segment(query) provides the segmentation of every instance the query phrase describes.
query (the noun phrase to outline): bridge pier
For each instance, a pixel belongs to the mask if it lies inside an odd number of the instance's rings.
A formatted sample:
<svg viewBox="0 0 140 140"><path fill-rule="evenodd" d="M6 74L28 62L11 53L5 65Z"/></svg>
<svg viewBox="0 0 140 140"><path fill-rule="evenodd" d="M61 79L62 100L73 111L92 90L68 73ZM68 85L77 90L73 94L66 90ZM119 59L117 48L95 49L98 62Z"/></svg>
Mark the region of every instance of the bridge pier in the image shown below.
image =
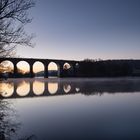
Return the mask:
<svg viewBox="0 0 140 140"><path fill-rule="evenodd" d="M14 67L13 76L15 79L17 77L18 71L17 66L17 62L13 62Z"/></svg>
<svg viewBox="0 0 140 140"><path fill-rule="evenodd" d="M35 95L34 93L33 86L33 81L31 81L30 84L30 91L28 95L29 96L31 97Z"/></svg>
<svg viewBox="0 0 140 140"><path fill-rule="evenodd" d="M73 64L73 77L76 77L77 73L76 75L77 71L76 68L76 64Z"/></svg>
<svg viewBox="0 0 140 140"><path fill-rule="evenodd" d="M45 67L44 70L44 77L47 78L48 78L48 64L50 63L45 63L44 66Z"/></svg>
<svg viewBox="0 0 140 140"><path fill-rule="evenodd" d="M59 63L58 72L58 77L60 77L60 78L64 76L63 71L63 67L64 63Z"/></svg>
<svg viewBox="0 0 140 140"><path fill-rule="evenodd" d="M34 77L33 66L34 62L28 62L30 66L30 77L33 78Z"/></svg>

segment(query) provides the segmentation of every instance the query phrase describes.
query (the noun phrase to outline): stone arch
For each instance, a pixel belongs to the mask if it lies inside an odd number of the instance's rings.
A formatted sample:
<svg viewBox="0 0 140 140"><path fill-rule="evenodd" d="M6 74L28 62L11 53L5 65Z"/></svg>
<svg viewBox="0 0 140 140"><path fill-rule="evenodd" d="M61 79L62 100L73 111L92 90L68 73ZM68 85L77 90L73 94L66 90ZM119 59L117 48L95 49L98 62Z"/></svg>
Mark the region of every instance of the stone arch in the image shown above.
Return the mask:
<svg viewBox="0 0 140 140"><path fill-rule="evenodd" d="M36 78L37 77L45 77L45 67L44 63L40 61L36 61L35 63L34 61L33 68L33 72Z"/></svg>
<svg viewBox="0 0 140 140"><path fill-rule="evenodd" d="M71 64L67 62L66 61L63 65L63 69L66 70L71 69L73 67L72 64Z"/></svg>
<svg viewBox="0 0 140 140"><path fill-rule="evenodd" d="M63 73L64 77L72 77L73 75L74 69L73 64L69 63L70 62L65 62L63 65Z"/></svg>
<svg viewBox="0 0 140 140"><path fill-rule="evenodd" d="M59 64L58 64L55 62L50 62L48 65L48 77L58 77L59 75Z"/></svg>
<svg viewBox="0 0 140 140"><path fill-rule="evenodd" d="M22 60L16 63L18 64L16 64L17 70L17 76L18 76L21 77L19 76L29 77L30 75L30 65L27 61L23 60Z"/></svg>
<svg viewBox="0 0 140 140"><path fill-rule="evenodd" d="M80 66L80 65L77 61L77 63L75 63L75 67L77 70Z"/></svg>
<svg viewBox="0 0 140 140"><path fill-rule="evenodd" d="M12 61L7 60L3 60L2 62L1 60L0 67L0 76L3 77L12 77L12 76L14 72L14 65Z"/></svg>

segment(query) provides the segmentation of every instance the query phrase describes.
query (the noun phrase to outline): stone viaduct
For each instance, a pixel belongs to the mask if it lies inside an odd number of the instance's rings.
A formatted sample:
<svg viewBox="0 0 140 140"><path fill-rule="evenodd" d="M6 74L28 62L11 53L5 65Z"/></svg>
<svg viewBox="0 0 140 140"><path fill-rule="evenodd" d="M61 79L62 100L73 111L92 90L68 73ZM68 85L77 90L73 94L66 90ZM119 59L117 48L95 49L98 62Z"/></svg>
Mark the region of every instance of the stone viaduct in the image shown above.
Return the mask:
<svg viewBox="0 0 140 140"><path fill-rule="evenodd" d="M29 73L31 78L34 77L33 66L35 62L41 62L44 66L44 77L47 78L48 78L48 65L52 62L53 62L57 65L58 69L58 77L63 77L64 64L66 63L69 64L72 69L71 73L71 77L76 77L77 74L76 73L77 69L79 65L80 61L69 60L65 60L49 59L45 59L29 58L0 58L0 63L4 61L9 61L13 63L14 69L13 76L16 77L18 72L17 65L20 61L24 61L28 63L30 67Z"/></svg>

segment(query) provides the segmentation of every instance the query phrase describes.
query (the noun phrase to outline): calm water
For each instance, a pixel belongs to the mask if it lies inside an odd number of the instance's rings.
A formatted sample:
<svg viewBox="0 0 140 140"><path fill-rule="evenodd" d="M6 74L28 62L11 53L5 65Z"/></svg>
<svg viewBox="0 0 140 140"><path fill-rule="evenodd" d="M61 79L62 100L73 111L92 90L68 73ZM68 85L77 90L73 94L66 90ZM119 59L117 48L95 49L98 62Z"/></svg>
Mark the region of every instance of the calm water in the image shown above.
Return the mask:
<svg viewBox="0 0 140 140"><path fill-rule="evenodd" d="M59 140L106 140L104 139L111 140L139 140L140 138L140 78L127 78L107 79L103 79L52 79L51 80L45 79L12 79L5 81L0 81L0 140L10 140L8 139L17 140Z"/></svg>

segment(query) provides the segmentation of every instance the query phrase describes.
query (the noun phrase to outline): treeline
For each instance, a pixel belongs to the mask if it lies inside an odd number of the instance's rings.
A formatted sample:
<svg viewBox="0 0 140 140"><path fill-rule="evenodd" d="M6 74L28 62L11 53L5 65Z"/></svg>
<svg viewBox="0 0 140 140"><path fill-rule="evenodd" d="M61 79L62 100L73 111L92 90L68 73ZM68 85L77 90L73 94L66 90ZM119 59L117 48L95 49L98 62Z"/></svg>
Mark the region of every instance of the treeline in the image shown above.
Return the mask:
<svg viewBox="0 0 140 140"><path fill-rule="evenodd" d="M86 60L80 62L79 66L78 73L77 72L78 77L112 77L129 76L140 76L140 60L98 60L100 61L86 59Z"/></svg>
<svg viewBox="0 0 140 140"><path fill-rule="evenodd" d="M4 73L0 73L0 78L12 78L17 77L15 78L20 78L29 77L27 78L31 77L30 73L17 73L15 74L11 72L8 72Z"/></svg>

